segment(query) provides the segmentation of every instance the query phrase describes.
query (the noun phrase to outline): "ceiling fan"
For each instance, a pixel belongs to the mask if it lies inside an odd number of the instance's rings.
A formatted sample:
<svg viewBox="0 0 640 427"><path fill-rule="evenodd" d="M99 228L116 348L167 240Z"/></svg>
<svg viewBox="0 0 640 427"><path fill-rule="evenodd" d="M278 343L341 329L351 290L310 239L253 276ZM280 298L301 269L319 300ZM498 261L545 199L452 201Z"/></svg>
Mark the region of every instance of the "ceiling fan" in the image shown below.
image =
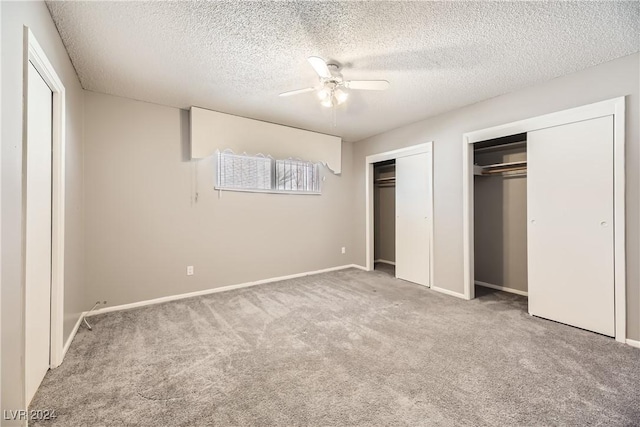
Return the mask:
<svg viewBox="0 0 640 427"><path fill-rule="evenodd" d="M308 61L319 76L320 83L320 87L312 87L290 91L279 94L280 97L285 97L303 93L316 91L320 100L322 105L326 107L334 107L343 103L348 97L348 93L342 89L361 90L385 90L389 88L389 82L385 80L344 80L342 75L339 71L339 67L335 64L327 63L321 58L313 56L308 58Z"/></svg>

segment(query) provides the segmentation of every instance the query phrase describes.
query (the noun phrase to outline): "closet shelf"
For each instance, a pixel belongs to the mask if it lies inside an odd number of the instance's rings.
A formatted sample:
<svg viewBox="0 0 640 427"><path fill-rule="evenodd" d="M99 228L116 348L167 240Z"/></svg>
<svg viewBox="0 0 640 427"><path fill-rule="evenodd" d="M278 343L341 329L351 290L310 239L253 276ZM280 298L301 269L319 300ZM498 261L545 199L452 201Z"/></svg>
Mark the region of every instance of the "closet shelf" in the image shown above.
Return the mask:
<svg viewBox="0 0 640 427"><path fill-rule="evenodd" d="M374 180L374 184L378 187L395 187L395 177L387 177L385 178L379 178Z"/></svg>
<svg viewBox="0 0 640 427"><path fill-rule="evenodd" d="M385 169L395 169L395 163L391 164L376 165L376 169L378 170Z"/></svg>
<svg viewBox="0 0 640 427"><path fill-rule="evenodd" d="M512 142L496 145L487 146L483 147L475 148L473 152L477 153L491 152L498 151L502 151L507 149L512 150L526 148L527 143L526 138L525 140Z"/></svg>
<svg viewBox="0 0 640 427"><path fill-rule="evenodd" d="M478 165L474 165L474 175L495 175L502 174L508 172L519 172L526 173L527 167L527 161L517 161L515 162L509 162L489 165L483 166Z"/></svg>

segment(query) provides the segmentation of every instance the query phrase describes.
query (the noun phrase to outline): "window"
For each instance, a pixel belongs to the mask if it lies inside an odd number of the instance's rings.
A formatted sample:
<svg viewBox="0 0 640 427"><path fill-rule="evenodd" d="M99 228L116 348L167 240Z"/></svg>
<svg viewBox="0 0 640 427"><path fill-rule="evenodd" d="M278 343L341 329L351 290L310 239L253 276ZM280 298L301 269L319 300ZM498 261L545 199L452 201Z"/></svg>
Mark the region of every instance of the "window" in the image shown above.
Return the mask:
<svg viewBox="0 0 640 427"><path fill-rule="evenodd" d="M268 190L272 188L271 172L273 159L262 155L252 156L234 154L229 150L217 153L217 188L224 189L259 190Z"/></svg>
<svg viewBox="0 0 640 427"><path fill-rule="evenodd" d="M285 191L320 192L319 165L304 161L288 159L290 160L275 160L275 188L280 191Z"/></svg>
<svg viewBox="0 0 640 427"><path fill-rule="evenodd" d="M235 154L231 150L217 151L216 189L227 190L284 193L321 194L320 164L316 163L294 159L278 160L259 154L254 156Z"/></svg>

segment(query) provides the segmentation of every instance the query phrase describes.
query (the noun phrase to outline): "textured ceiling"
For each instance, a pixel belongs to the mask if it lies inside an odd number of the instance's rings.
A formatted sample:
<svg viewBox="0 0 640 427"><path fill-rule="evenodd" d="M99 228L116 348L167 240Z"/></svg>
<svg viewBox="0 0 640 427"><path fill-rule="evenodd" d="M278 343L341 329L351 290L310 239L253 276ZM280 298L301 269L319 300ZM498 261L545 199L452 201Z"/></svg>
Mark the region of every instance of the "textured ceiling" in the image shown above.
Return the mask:
<svg viewBox="0 0 640 427"><path fill-rule="evenodd" d="M336 135L352 141L447 111L639 51L640 47L640 2L634 2L271 2L54 2L47 4L85 89L183 108L191 105ZM330 110L321 107L313 92L281 99L278 93L311 86L318 80L305 58L314 55L340 63L345 79L387 79L392 87L384 92L352 92L347 103L337 108L335 128Z"/></svg>

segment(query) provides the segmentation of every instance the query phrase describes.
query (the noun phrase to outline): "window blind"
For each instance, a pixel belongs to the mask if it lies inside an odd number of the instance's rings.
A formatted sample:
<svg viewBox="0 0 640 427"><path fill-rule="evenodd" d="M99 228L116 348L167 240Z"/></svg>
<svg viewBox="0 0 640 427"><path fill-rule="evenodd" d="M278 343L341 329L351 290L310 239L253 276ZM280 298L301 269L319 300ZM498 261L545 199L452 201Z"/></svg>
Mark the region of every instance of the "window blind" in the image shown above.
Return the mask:
<svg viewBox="0 0 640 427"><path fill-rule="evenodd" d="M217 153L217 187L224 189L226 188L266 190L271 189L271 172L273 159L260 154L255 156L241 155L235 154L229 150Z"/></svg>
<svg viewBox="0 0 640 427"><path fill-rule="evenodd" d="M290 159L285 160L275 160L275 177L276 189L282 191L320 192L319 165L309 162Z"/></svg>
<svg viewBox="0 0 640 427"><path fill-rule="evenodd" d="M231 150L217 151L217 162L216 189L222 189L248 191L262 191L296 193L310 193L319 194L321 190L320 165L316 163L296 159L274 160L270 156L258 155L235 154Z"/></svg>

